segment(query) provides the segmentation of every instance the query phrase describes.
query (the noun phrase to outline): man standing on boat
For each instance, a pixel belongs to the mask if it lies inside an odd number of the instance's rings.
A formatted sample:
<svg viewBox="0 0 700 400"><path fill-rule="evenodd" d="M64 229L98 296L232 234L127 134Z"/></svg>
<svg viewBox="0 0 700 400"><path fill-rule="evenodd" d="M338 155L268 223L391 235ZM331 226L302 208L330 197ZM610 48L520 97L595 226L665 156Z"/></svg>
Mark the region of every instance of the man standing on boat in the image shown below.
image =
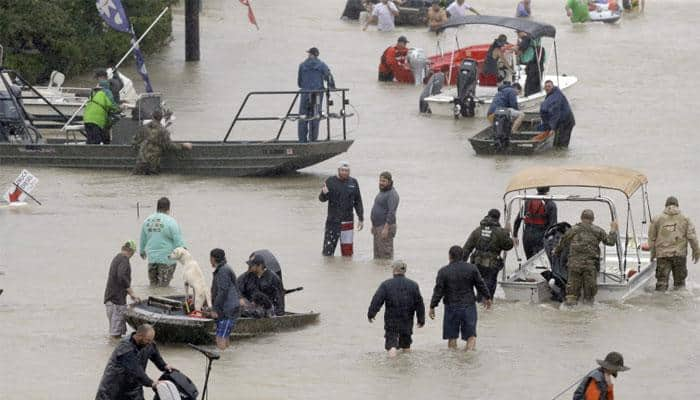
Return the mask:
<svg viewBox="0 0 700 400"><path fill-rule="evenodd" d="M652 219L648 234L651 258L657 260L656 269L656 291L667 291L669 276L673 272L674 289L680 289L685 287L685 282L688 272L686 263L689 243L692 250L692 261L697 264L700 254L700 248L693 223L679 209L678 198L671 196L666 199L664 212Z"/></svg>
<svg viewBox="0 0 700 400"><path fill-rule="evenodd" d="M222 350L226 349L229 345L229 337L235 325L240 312L240 305L235 274L227 263L224 250L216 248L210 251L210 263L214 269L211 290L213 309L210 313L211 318L216 319L216 347Z"/></svg>
<svg viewBox="0 0 700 400"><path fill-rule="evenodd" d="M98 81L98 86L92 92L85 106L83 117L83 122L85 127L87 138L86 144L111 144L109 128L110 121L109 116L120 112L119 106L114 102L114 98L110 88L107 72L103 69L98 69L95 73L95 77Z"/></svg>
<svg viewBox="0 0 700 400"><path fill-rule="evenodd" d="M524 209L520 210L514 222L514 228L513 232L515 246L518 246L518 233L521 223L525 224L523 230L523 247L527 259L532 257L544 248L544 236L547 229L557 223L557 208L555 202L551 200L533 199L525 200ZM537 187L537 195L544 196L549 193L549 187Z"/></svg>
<svg viewBox="0 0 700 400"><path fill-rule="evenodd" d="M542 122L542 130L548 131L550 130L555 132L554 147L568 147L572 131L575 125L575 118L567 99L561 90L553 84L552 80L546 80L544 87L546 96L540 107L540 114Z"/></svg>
<svg viewBox="0 0 700 400"><path fill-rule="evenodd" d="M384 304L385 308L384 316L385 342L385 348L389 353L390 357L395 357L399 348L405 352L410 351L412 340L414 313L417 320L417 327L422 328L425 323L425 305L418 284L412 280L405 277L407 266L405 262L397 260L392 265L393 277L383 282L376 291L371 301L367 314L369 322L373 322L376 315Z"/></svg>
<svg viewBox="0 0 700 400"><path fill-rule="evenodd" d="M134 140L134 144L138 149L136 167L135 165L134 174L141 175L152 175L160 173L160 164L163 153L170 151L192 150L192 143L176 143L171 140L169 131L160 123L163 117L161 110L157 110L153 112L151 121L140 129Z"/></svg>
<svg viewBox="0 0 700 400"><path fill-rule="evenodd" d="M120 253L115 256L110 266L107 283L104 294L104 302L109 322L109 328L110 336L115 339L121 338L126 332L126 328L125 313L127 308L126 301L127 293L135 303L141 301L135 294L131 287L131 268L129 260L136 251L136 243L132 240L128 240L122 247Z"/></svg>
<svg viewBox="0 0 700 400"><path fill-rule="evenodd" d="M150 324L143 324L138 327L135 332L120 342L114 350L103 373L95 399L100 400L144 400L143 387L149 387L155 390L159 382L150 379L146 373L147 364L150 359L161 372L170 371L174 369L164 361L154 342L156 332Z"/></svg>
<svg viewBox="0 0 700 400"><path fill-rule="evenodd" d="M617 241L617 235L618 225L616 221L612 221L610 225L610 232L606 234L603 229L593 224L594 214L592 210L586 208L581 215L581 222L567 231L555 249L553 254L558 255L568 246L569 250L568 261L568 278L566 290L566 305L577 305L582 290L584 303L592 304L597 293L597 275L601 267L600 262L600 242L612 247Z"/></svg>
<svg viewBox="0 0 700 400"><path fill-rule="evenodd" d="M448 348L457 348L457 341L460 335L466 342L465 350L475 350L476 342L477 312L474 293L475 289L484 300L485 309L491 308L491 295L476 266L463 261L463 249L458 246L452 246L449 250L449 264L438 271L436 282L430 304L429 317L435 320L435 309L441 300L443 301L445 314L443 318L443 339L448 340Z"/></svg>
<svg viewBox="0 0 700 400"><path fill-rule="evenodd" d="M394 251L393 241L397 231L396 214L400 198L393 185L394 184L392 176L390 172L386 171L380 174L379 181L379 192L375 198L374 204L371 211L372 233L374 240L374 259L393 259Z"/></svg>
<svg viewBox="0 0 700 400"><path fill-rule="evenodd" d="M181 234L180 228L176 220L170 216L170 200L166 197L161 197L157 203L157 212L148 217L143 223L140 240L139 252L142 258L148 260L148 275L151 286L163 287L167 287L172 279L176 266L176 262L168 257L176 247L186 247Z"/></svg>
<svg viewBox="0 0 700 400"><path fill-rule="evenodd" d="M501 256L501 251L507 251L513 248L513 241L510 237L509 231L501 227L499 221L501 212L497 209L491 209L488 213L482 220L479 227L474 230L468 238L463 248L463 260L468 261L476 265L490 292L490 298L493 298L497 285L497 280L498 272L505 267L504 262Z"/></svg>
<svg viewBox="0 0 700 400"><path fill-rule="evenodd" d="M590 372L582 379L573 396L573 400L614 400L613 378L617 377L618 372L626 371L631 369L624 365L624 360L622 354L615 352L611 352L605 356L605 360L596 360L600 367Z"/></svg>
<svg viewBox="0 0 700 400"><path fill-rule="evenodd" d="M401 68L410 71L410 67L408 64L406 56L408 52L407 43L409 42L405 36L400 36L397 41L396 45L388 47L381 55L378 74L378 81L391 82L395 79L395 70Z"/></svg>
<svg viewBox="0 0 700 400"><path fill-rule="evenodd" d="M329 177L324 183L318 199L322 202L328 202L328 207L323 246L323 256L333 256L339 239L341 243L341 255L346 256L353 256L353 235L354 221L353 208L357 214L358 220L358 231L363 230L364 210L358 181L350 176L350 166L346 161L342 161L339 166L337 176Z"/></svg>
<svg viewBox="0 0 700 400"><path fill-rule="evenodd" d="M308 55L307 59L299 65L298 74L298 87L303 91L316 91L311 93L301 93L299 100L299 111L300 119L298 123L298 133L299 141L303 143L316 141L318 137L319 125L322 113L324 82L327 82L328 89L334 89L335 85L333 77L327 65L318 58L320 53L317 47L312 47L307 51Z"/></svg>

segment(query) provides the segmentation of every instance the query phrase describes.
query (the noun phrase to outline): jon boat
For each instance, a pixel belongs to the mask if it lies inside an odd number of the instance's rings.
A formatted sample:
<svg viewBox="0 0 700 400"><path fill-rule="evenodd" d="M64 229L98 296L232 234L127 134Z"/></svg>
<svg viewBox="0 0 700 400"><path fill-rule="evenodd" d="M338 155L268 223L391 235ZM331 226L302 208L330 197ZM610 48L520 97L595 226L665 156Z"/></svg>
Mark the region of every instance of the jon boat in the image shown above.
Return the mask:
<svg viewBox="0 0 700 400"><path fill-rule="evenodd" d="M395 17L395 25L400 26L427 26L427 13L428 9L431 5L431 1L425 0L413 0L402 6L398 6L399 15ZM343 19L355 20L359 19L359 14L365 10L362 4L362 0L347 0L342 16Z"/></svg>
<svg viewBox="0 0 700 400"><path fill-rule="evenodd" d="M326 129L325 139L321 130L319 141L307 143L279 139L287 121L296 121L305 117L293 112L302 91L251 92L247 94L224 138L218 141L194 141L192 150L165 154L161 161L161 172L166 173L188 174L212 176L264 176L290 173L326 160L347 151L354 141L346 138L346 118L352 115L346 113L348 89L331 89L318 92L339 97L338 104L333 110L327 101L323 113L316 117ZM84 168L94 170L133 170L136 161L137 149L131 145L133 138L144 121L157 108L161 106L160 96L153 94L143 95L131 116L122 118L112 127L112 145L87 145L82 125L67 125L69 117L49 103L56 115L35 115L27 112L21 100L13 95L5 73L15 73L0 66L0 165L16 165L41 167ZM278 121L281 125L271 140L229 140L232 130L241 122L252 122L257 121ZM246 116L242 114L250 98L281 96L292 99L285 115ZM342 138L331 137L331 119L341 120ZM60 135L44 139L42 131L60 128Z"/></svg>
<svg viewBox="0 0 700 400"><path fill-rule="evenodd" d="M485 25L498 26L528 33L533 39L552 38L552 50L546 54L554 53L555 69L555 75L547 74L547 64L542 72L541 85L547 80L551 80L564 92L579 80L575 77L559 73L555 39L556 31L554 26L520 18L475 15L463 17L453 17L435 31L441 33L447 30L454 31L455 49L450 52L443 52L438 38L439 54L428 57L431 73L444 72L448 83L452 85L456 85L462 63L466 60L472 60L476 62L478 79L474 95L474 117L485 117L492 100L497 92L496 82L493 77L483 74L483 67L490 44L483 44L464 47L460 47L459 34L463 27L473 25ZM461 114L458 99L463 96L455 86L438 94L425 98L434 114L448 115L457 117ZM517 98L521 110L535 110L544 99L546 94L543 88L537 93ZM516 80L524 89L526 80L525 67L514 62L516 66Z"/></svg>
<svg viewBox="0 0 700 400"><path fill-rule="evenodd" d="M577 216L585 208L592 208L589 204L597 204L608 210L610 219L618 221L619 229L616 246L602 246L601 257L601 266L597 276L598 291L595 301L608 302L620 302L640 293L655 274L656 262L650 260L650 253L645 249L647 222L651 215L647 189L647 177L639 172L625 168L601 166L573 166L569 167L535 167L526 169L517 174L510 180L504 195L505 221L509 224L527 199L553 200L559 204L574 203ZM553 271L544 249L522 263L516 247L517 269L509 271L505 268L502 272L500 283L507 300L524 301L539 303L550 301L552 293L550 286L541 273L545 271ZM562 194L537 195L535 189L544 186L565 189ZM623 208L624 214L619 214L614 199L615 193L621 194L624 201ZM641 205L641 210L632 206L632 200ZM598 213L596 221L605 220L604 216ZM596 222L600 227L607 228L604 223ZM641 224L640 232L635 228Z"/></svg>
<svg viewBox="0 0 700 400"><path fill-rule="evenodd" d="M499 154L522 155L530 155L544 151L552 148L556 134L549 132L536 131L536 127L541 121L538 113L526 113L526 117L522 124L519 132L515 133L511 133L509 142L507 147L500 149L494 137L494 128L491 124L469 139L471 145L477 155L492 155Z"/></svg>
<svg viewBox="0 0 700 400"><path fill-rule="evenodd" d="M599 2L595 3L595 9L589 11L590 21L595 22L614 23L621 19L623 14L623 7L619 6L617 10L610 10L607 1L603 3Z"/></svg>
<svg viewBox="0 0 700 400"><path fill-rule="evenodd" d="M183 305L185 296L150 296L147 301L130 305L126 313L126 319L129 325L134 328L144 323L154 324L158 342L183 342L199 344L212 342L216 331L216 325L215 320L208 318L190 317L186 315ZM238 318L231 335L233 337L245 337L285 330L297 329L317 322L320 314L315 312L299 313L288 312L284 315L265 318L250 318L242 317Z"/></svg>

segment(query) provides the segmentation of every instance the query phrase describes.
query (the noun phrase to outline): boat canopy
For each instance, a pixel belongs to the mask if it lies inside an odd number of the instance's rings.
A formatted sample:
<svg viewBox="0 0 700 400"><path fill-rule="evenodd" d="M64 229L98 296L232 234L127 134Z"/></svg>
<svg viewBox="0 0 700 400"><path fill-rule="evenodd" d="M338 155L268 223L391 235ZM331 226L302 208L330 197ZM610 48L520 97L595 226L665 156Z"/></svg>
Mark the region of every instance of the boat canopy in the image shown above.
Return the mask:
<svg viewBox="0 0 700 400"><path fill-rule="evenodd" d="M551 25L537 22L520 18L494 16L472 15L463 17L455 16L451 17L443 24L436 28L430 28L438 34L448 28L453 28L465 25L492 25L504 27L519 31L525 32L536 38L543 37L549 37L554 38L556 33L555 27Z"/></svg>
<svg viewBox="0 0 700 400"><path fill-rule="evenodd" d="M506 189L505 195L512 192L540 187L582 187L601 188L620 191L629 199L637 190L648 182L647 177L638 171L619 167L601 166L566 166L562 167L550 166L541 166L526 169L515 175L510 181Z"/></svg>

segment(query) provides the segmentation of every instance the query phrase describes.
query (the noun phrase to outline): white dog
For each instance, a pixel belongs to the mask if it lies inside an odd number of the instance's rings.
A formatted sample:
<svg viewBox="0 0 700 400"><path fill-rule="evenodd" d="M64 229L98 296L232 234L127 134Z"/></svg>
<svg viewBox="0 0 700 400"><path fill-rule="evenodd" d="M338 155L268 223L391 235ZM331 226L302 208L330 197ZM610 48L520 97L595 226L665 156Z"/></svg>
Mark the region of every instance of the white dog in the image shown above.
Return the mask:
<svg viewBox="0 0 700 400"><path fill-rule="evenodd" d="M184 266L183 277L185 288L185 293L187 294L190 287L194 289L195 310L200 310L205 302L210 307L212 307L212 302L210 289L206 285L203 273L200 267L190 254L187 249L178 246L169 256L169 258L180 262Z"/></svg>

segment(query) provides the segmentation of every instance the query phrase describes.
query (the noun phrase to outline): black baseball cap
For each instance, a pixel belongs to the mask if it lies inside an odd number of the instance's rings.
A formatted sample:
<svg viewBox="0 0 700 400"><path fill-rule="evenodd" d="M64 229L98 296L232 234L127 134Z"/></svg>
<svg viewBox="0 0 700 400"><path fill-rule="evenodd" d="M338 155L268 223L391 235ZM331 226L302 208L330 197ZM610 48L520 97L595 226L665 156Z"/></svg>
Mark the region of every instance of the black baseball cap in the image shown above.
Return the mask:
<svg viewBox="0 0 700 400"><path fill-rule="evenodd" d="M318 49L319 48L313 47L308 50L307 49L307 53L314 55L314 56L318 57L320 53Z"/></svg>
<svg viewBox="0 0 700 400"><path fill-rule="evenodd" d="M263 257L260 254L256 254L250 258L245 262L250 266L257 265L261 265L265 266L265 262Z"/></svg>
<svg viewBox="0 0 700 400"><path fill-rule="evenodd" d="M398 42L408 43L409 42L407 38L403 35L399 37L397 41Z"/></svg>

